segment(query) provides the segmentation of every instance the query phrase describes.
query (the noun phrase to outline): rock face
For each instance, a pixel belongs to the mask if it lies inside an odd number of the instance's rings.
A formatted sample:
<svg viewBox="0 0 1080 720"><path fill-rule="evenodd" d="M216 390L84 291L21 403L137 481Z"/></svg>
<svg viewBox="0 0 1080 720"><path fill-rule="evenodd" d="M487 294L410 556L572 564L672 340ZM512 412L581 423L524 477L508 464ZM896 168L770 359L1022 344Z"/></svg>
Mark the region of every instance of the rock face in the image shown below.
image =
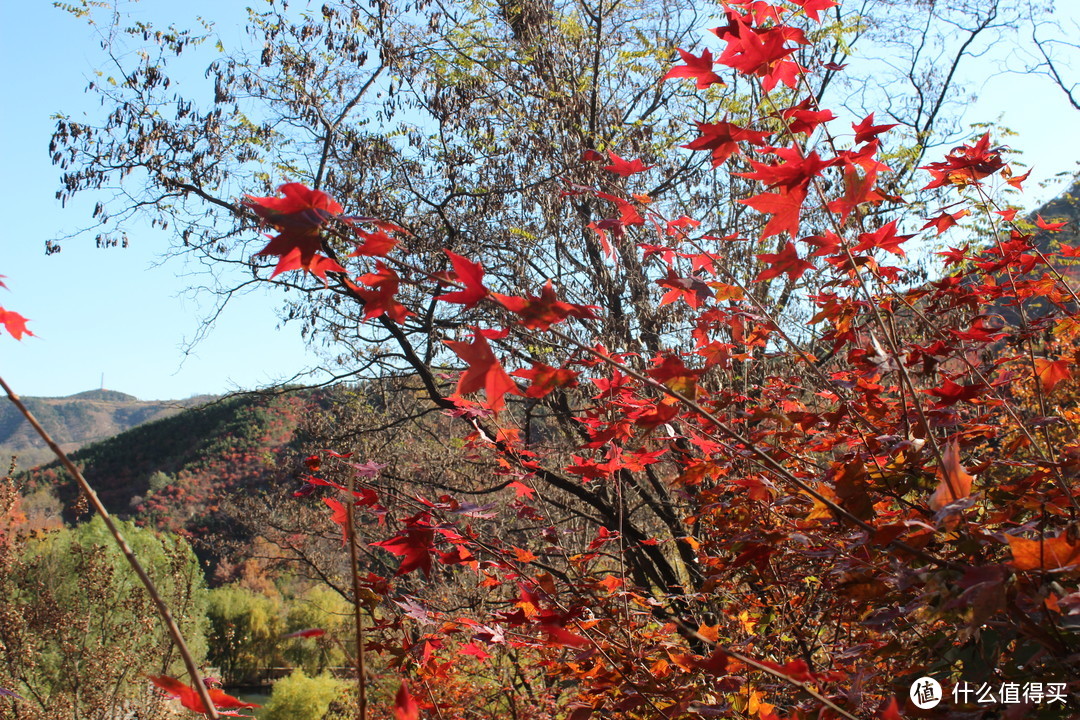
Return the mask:
<svg viewBox="0 0 1080 720"><path fill-rule="evenodd" d="M83 392L59 398L23 397L24 402L42 425L65 451L71 452L89 443L111 437L144 423L174 415L185 409L209 401L210 396L202 396L181 401L142 401L135 397L121 392L101 389ZM5 398L0 401L0 462L6 466L14 455L17 469L24 470L52 460L53 455L14 406Z"/></svg>

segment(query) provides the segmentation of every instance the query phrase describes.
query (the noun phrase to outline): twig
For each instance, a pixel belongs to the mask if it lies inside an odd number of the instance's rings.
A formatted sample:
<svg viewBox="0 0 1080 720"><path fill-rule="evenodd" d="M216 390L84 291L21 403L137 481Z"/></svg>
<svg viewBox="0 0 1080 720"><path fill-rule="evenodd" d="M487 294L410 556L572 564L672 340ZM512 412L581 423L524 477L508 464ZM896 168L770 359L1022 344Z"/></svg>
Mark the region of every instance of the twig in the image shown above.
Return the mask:
<svg viewBox="0 0 1080 720"><path fill-rule="evenodd" d="M360 586L354 517L355 501L354 487L355 481L355 476L350 474L348 486L348 498L346 518L346 532L349 545L350 565L353 589L353 605L355 629L357 685L359 694L358 705L358 720L366 720L366 686L364 648L364 634L360 600Z"/></svg>

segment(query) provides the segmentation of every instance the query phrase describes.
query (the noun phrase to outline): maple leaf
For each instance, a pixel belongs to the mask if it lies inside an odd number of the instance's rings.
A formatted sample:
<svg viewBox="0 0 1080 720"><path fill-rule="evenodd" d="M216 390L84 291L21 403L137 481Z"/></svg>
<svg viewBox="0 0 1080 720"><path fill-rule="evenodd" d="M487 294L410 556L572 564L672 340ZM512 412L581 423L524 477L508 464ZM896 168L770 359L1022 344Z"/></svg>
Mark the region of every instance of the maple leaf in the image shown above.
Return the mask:
<svg viewBox="0 0 1080 720"><path fill-rule="evenodd" d="M873 140L878 135L898 125L899 124L874 125L874 113L871 113L858 123L853 123L852 127L855 132L855 143L859 144Z"/></svg>
<svg viewBox="0 0 1080 720"><path fill-rule="evenodd" d="M764 29L749 30L739 19L735 24L740 27L736 32L727 34L725 39L729 43L717 62L731 67L741 73L761 77L763 90L768 93L779 83L794 88L799 74L805 70L796 62L786 59L797 49L786 44L791 41L806 45L807 39L798 29L782 25Z"/></svg>
<svg viewBox="0 0 1080 720"><path fill-rule="evenodd" d="M197 691L192 687L170 676L147 676L153 684L172 697L180 700L182 706L197 713L208 714L208 710L204 705ZM251 709L260 707L260 705L246 702L227 694L219 689L210 688L206 691L215 708L223 715L240 716L234 709Z"/></svg>
<svg viewBox="0 0 1080 720"><path fill-rule="evenodd" d="M283 638L307 638L318 637L326 634L326 630L319 628L312 628L298 631L280 636Z"/></svg>
<svg viewBox="0 0 1080 720"><path fill-rule="evenodd" d="M970 211L965 209L953 214L943 212L935 218L928 220L926 224L919 229L924 230L934 227L939 235L943 234L948 229L958 224L959 219L968 215Z"/></svg>
<svg viewBox="0 0 1080 720"><path fill-rule="evenodd" d="M581 160L583 162L599 162L604 160L603 155L594 149L587 149L582 153Z"/></svg>
<svg viewBox="0 0 1080 720"><path fill-rule="evenodd" d="M713 70L714 61L711 53L708 49L704 49L700 57L681 49L677 48L684 64L673 66L661 79L662 81L672 78L691 78L696 80L696 89L705 89L714 84L726 84Z"/></svg>
<svg viewBox="0 0 1080 720"><path fill-rule="evenodd" d="M736 175L759 181L771 189L779 187L788 191L797 190L805 190L811 180L836 162L822 160L815 150L804 157L799 147L790 148L777 148L772 150L773 155L780 159L781 163L773 165L753 161L749 161L755 172L733 173Z"/></svg>
<svg viewBox="0 0 1080 720"><path fill-rule="evenodd" d="M389 235L381 229L371 232L358 229L355 231L366 241L356 247L349 257L360 257L364 256L373 257L380 257L385 256L394 248L399 244L399 241Z"/></svg>
<svg viewBox="0 0 1080 720"><path fill-rule="evenodd" d="M1066 532L1054 537L1046 537L1039 539L1028 539L1009 535L1005 535L1013 557L1011 564L1015 569L1023 571L1037 570L1052 571L1080 564L1080 541L1070 540Z"/></svg>
<svg viewBox="0 0 1080 720"><path fill-rule="evenodd" d="M346 272L345 268L332 259L316 252L323 246L320 234L315 233L307 236L281 235L274 237L268 245L255 255L257 256L274 255L278 256L279 260L272 274L271 279L284 272L292 270L303 270L327 282L326 273L331 272Z"/></svg>
<svg viewBox="0 0 1080 720"><path fill-rule="evenodd" d="M960 452L958 443L954 441L946 446L942 452L942 465L938 470L938 474L941 479L939 485L931 497L929 503L932 510L939 511L951 503L967 497L970 493L973 477L965 471L960 462Z"/></svg>
<svg viewBox="0 0 1080 720"><path fill-rule="evenodd" d="M963 401L967 401L985 394L989 389L986 384L980 382L969 385L961 385L947 378L940 388L932 388L926 392L939 398L938 407L943 407Z"/></svg>
<svg viewBox="0 0 1080 720"><path fill-rule="evenodd" d="M900 244L910 239L913 235L896 235L896 228L897 220L893 220L872 233L860 233L859 242L852 248L852 252L863 252L875 248L879 248L904 258L906 253L900 248Z"/></svg>
<svg viewBox="0 0 1080 720"><path fill-rule="evenodd" d="M568 630L561 624L554 622L542 623L538 626L546 635L549 644L554 645L573 647L585 647L591 644L587 639Z"/></svg>
<svg viewBox="0 0 1080 720"><path fill-rule="evenodd" d="M536 398L545 397L558 387L573 387L577 385L577 373L565 368L556 368L536 361L531 368L517 370L511 374L516 377L520 377L531 381L525 392L525 397Z"/></svg>
<svg viewBox="0 0 1080 720"><path fill-rule="evenodd" d="M792 0L795 4L800 6L807 17L816 22L820 22L819 12L838 6L838 0Z"/></svg>
<svg viewBox="0 0 1080 720"><path fill-rule="evenodd" d="M467 309L473 307L489 294L488 289L482 283L484 272L482 265L467 259L445 248L444 251L450 259L454 268L455 280L464 286L464 288L438 296L434 299L447 302L464 304Z"/></svg>
<svg viewBox="0 0 1080 720"><path fill-rule="evenodd" d="M1036 222L1036 226L1044 231L1055 232L1059 231L1067 225L1067 221L1052 222L1048 222L1043 219L1041 215L1037 215Z"/></svg>
<svg viewBox="0 0 1080 720"><path fill-rule="evenodd" d="M777 277L782 274L786 274L791 282L798 280L806 271L815 267L810 262L800 259L794 244L789 239L779 253L766 253L757 255L758 260L768 265L755 279L755 282L760 282Z"/></svg>
<svg viewBox="0 0 1080 720"><path fill-rule="evenodd" d="M725 121L714 123L697 123L700 136L689 143L680 147L692 150L711 150L713 167L717 167L724 163L733 153L740 152L738 142L744 142L758 146L764 146L769 133L751 130Z"/></svg>
<svg viewBox="0 0 1080 720"><path fill-rule="evenodd" d="M1036 357L1034 361L1037 374L1044 392L1049 393L1061 382L1071 378L1071 367L1073 360L1067 358L1053 361L1043 357Z"/></svg>
<svg viewBox="0 0 1080 720"><path fill-rule="evenodd" d="M808 97L798 104L780 111L779 116L787 121L787 129L792 133L802 133L809 134L814 132L820 124L833 120L836 116L832 111L812 108L818 107L813 97Z"/></svg>
<svg viewBox="0 0 1080 720"><path fill-rule="evenodd" d="M923 190L950 185L958 187L975 184L980 180L991 175L1004 167L1005 163L1000 154L1001 148L990 149L989 144L989 135L987 132L973 145L963 145L951 150L943 161L919 167L929 171L933 179Z"/></svg>
<svg viewBox="0 0 1080 720"><path fill-rule="evenodd" d="M531 499L535 494L535 490L520 482L515 480L507 485L507 487L512 488L515 492L516 497L519 498Z"/></svg>
<svg viewBox="0 0 1080 720"><path fill-rule="evenodd" d="M540 295L523 297L494 294L494 298L508 310L518 315L522 324L527 328L545 331L552 325L563 321L569 317L588 319L596 317L593 311L597 306L578 305L557 300L552 283L549 279L542 288Z"/></svg>
<svg viewBox="0 0 1080 720"><path fill-rule="evenodd" d="M8 311L0 306L0 323L13 338L20 341L24 335L28 335L33 336L33 333L26 328L27 319L21 315L12 311Z"/></svg>
<svg viewBox="0 0 1080 720"><path fill-rule="evenodd" d="M476 657L480 662L493 657L475 642L471 641L459 649L460 654Z"/></svg>
<svg viewBox="0 0 1080 720"><path fill-rule="evenodd" d="M849 216L860 204L867 203L878 204L886 198L875 187L877 170L867 171L862 175L853 167L847 167L844 173L844 196L828 203L827 207L829 211L841 215L841 223L845 223Z"/></svg>
<svg viewBox="0 0 1080 720"><path fill-rule="evenodd" d="M645 166L640 159L628 161L611 151L607 151L612 163L606 166L602 169L624 177L628 177L634 174L644 172L656 166L654 165Z"/></svg>
<svg viewBox="0 0 1080 720"><path fill-rule="evenodd" d="M332 217L340 215L343 211L342 207L324 192L311 189L301 183L285 183L278 187L278 191L285 197L265 197L245 196L243 204L251 208L260 218L277 227L306 229L319 226Z"/></svg>
<svg viewBox="0 0 1080 720"><path fill-rule="evenodd" d="M321 226L342 213L342 207L325 193L311 189L300 183L286 183L278 188L284 197L262 197L246 196L243 204L250 208L264 221L280 231L256 256L274 255L280 257L271 278L285 271L299 269L317 276L326 283L326 272L346 272L337 262L317 252L322 249Z"/></svg>
<svg viewBox="0 0 1080 720"><path fill-rule="evenodd" d="M370 319L384 314L395 322L403 323L407 317L414 314L395 300L401 280L394 270L384 265L381 261L376 261L376 272L366 274L358 278L359 282L373 289L368 290L352 285L353 292L364 301L364 319Z"/></svg>
<svg viewBox="0 0 1080 720"><path fill-rule="evenodd" d="M761 237L765 238L786 232L793 238L797 236L799 231L802 206L807 192L803 189L794 189L787 192L769 193L762 193L747 199L738 200L740 203L748 205L758 211L773 215L763 230Z"/></svg>
<svg viewBox="0 0 1080 720"><path fill-rule="evenodd" d="M419 706L409 691L406 680L403 680L396 694L393 710L395 720L419 720L420 716Z"/></svg>
<svg viewBox="0 0 1080 720"><path fill-rule="evenodd" d="M348 507L336 499L330 498L324 498L323 501L332 511L331 520L341 527L342 535L342 546L346 546L348 539L347 525L348 517Z"/></svg>
<svg viewBox="0 0 1080 720"><path fill-rule="evenodd" d="M702 303L712 297L711 289L700 277L694 276L684 278L677 275L673 269L669 268L666 277L657 280L655 284L670 289L662 297L659 304L662 306L676 301L681 298L694 309L700 307Z"/></svg>
<svg viewBox="0 0 1080 720"><path fill-rule="evenodd" d="M425 522L416 522L409 526L404 533L388 540L371 543L372 546L380 547L402 558L401 563L395 575L403 575L417 568L421 569L426 577L430 575L432 564L432 558L431 554L434 549L434 530Z"/></svg>

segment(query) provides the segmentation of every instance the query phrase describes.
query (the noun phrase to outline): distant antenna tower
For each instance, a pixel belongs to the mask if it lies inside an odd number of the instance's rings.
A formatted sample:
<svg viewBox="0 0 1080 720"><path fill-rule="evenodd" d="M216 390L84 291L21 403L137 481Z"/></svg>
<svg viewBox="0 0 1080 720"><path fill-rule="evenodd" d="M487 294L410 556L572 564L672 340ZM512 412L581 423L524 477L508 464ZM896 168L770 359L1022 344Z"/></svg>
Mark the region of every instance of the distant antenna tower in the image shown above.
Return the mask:
<svg viewBox="0 0 1080 720"><path fill-rule="evenodd" d="M102 371L101 378L101 382L100 389L103 390L104 390L104 374Z"/></svg>

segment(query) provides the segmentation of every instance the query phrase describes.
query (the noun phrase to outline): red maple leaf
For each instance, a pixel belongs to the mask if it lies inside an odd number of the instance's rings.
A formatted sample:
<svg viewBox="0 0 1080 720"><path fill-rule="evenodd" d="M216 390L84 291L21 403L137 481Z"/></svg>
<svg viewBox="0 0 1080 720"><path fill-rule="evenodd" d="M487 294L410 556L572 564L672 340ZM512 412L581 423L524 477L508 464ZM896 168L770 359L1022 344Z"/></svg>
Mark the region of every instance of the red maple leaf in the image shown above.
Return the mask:
<svg viewBox="0 0 1080 720"><path fill-rule="evenodd" d="M1041 215L1037 215L1036 222L1036 226L1044 231L1055 232L1059 231L1067 225L1067 221L1052 222L1048 222L1043 219Z"/></svg>
<svg viewBox="0 0 1080 720"><path fill-rule="evenodd" d="M251 208L258 216L272 225L284 229L296 228L305 229L319 226L332 217L340 215L343 211L341 205L329 197L326 193L311 189L301 183L285 183L277 189L284 197L263 197L245 196L244 204Z"/></svg>
<svg viewBox="0 0 1080 720"><path fill-rule="evenodd" d="M712 165L717 167L727 160L733 153L741 152L737 142L746 142L753 145L764 146L769 133L756 131L741 127L725 121L714 123L696 123L701 135L690 143L682 146L687 149L694 150L709 150L712 154Z"/></svg>
<svg viewBox="0 0 1080 720"><path fill-rule="evenodd" d="M363 256L384 257L400 242L389 235L380 228L373 232L370 232L359 229L355 231L363 238L365 242L357 246L354 251L348 257L359 257Z"/></svg>
<svg viewBox="0 0 1080 720"><path fill-rule="evenodd" d="M839 4L837 0L791 0L797 5L801 6L806 16L816 22L820 21L819 12L835 7Z"/></svg>
<svg viewBox="0 0 1080 720"><path fill-rule="evenodd" d="M403 679L401 685L396 694L393 710L395 720L419 720L419 707L417 703L410 693L406 681Z"/></svg>
<svg viewBox="0 0 1080 720"><path fill-rule="evenodd" d="M898 125L899 124L874 125L874 113L871 113L858 123L853 123L852 126L856 133L855 138L855 143L859 144L873 140L878 135Z"/></svg>
<svg viewBox="0 0 1080 720"><path fill-rule="evenodd" d="M1080 542L1069 539L1069 533L1063 533L1055 537L1044 537L1037 539L1027 539L1006 534L1013 559L1011 563L1014 568L1021 571L1040 570L1049 571L1080 564Z"/></svg>
<svg viewBox="0 0 1080 720"><path fill-rule="evenodd" d="M835 114L831 110L812 109L818 105L813 97L808 97L798 104L780 111L779 116L787 121L788 132L810 134L820 125L836 118Z"/></svg>
<svg viewBox="0 0 1080 720"><path fill-rule="evenodd" d="M806 189L795 189L787 192L769 193L763 193L747 199L738 200L739 202L748 205L758 211L772 215L764 229L761 237L765 238L786 232L793 238L799 234L801 209L806 196Z"/></svg>
<svg viewBox="0 0 1080 720"><path fill-rule="evenodd" d="M169 695L180 700L182 706L197 713L208 714L208 710L204 705L197 691L192 687L170 676L147 676L152 683ZM246 702L227 694L219 689L209 688L207 692L210 700L221 715L240 716L234 709L248 709L261 707L260 705Z"/></svg>
<svg viewBox="0 0 1080 720"><path fill-rule="evenodd" d="M657 285L668 288L668 292L663 295L660 301L661 306L675 302L682 297L690 307L695 309L712 296L711 287L700 278L696 276L682 277L675 273L673 269L669 268L666 277L656 281Z"/></svg>
<svg viewBox="0 0 1080 720"><path fill-rule="evenodd" d="M950 151L944 161L920 167L929 171L933 179L924 189L928 189L950 185L960 187L978 183L978 181L993 174L1005 166L1005 162L1001 157L1001 148L989 148L989 135L987 132L973 145L963 145Z"/></svg>
<svg viewBox="0 0 1080 720"><path fill-rule="evenodd" d="M256 256L276 255L280 258L271 277L289 270L299 269L313 274L326 282L326 272L346 272L337 262L319 253L323 245L320 229L328 220L341 215L342 207L323 192L311 189L299 183L288 183L278 187L284 197L260 197L246 196L244 204L252 209L262 220L280 231Z"/></svg>
<svg viewBox="0 0 1080 720"><path fill-rule="evenodd" d="M483 661L492 657L490 653L486 652L483 648L474 642L470 641L470 642L460 647L459 652L463 655L469 655L477 658L478 660Z"/></svg>
<svg viewBox="0 0 1080 720"><path fill-rule="evenodd" d="M348 539L347 525L348 519L348 507L336 499L330 498L324 498L323 501L332 510L331 519L334 523L340 526L342 533L342 546L346 546Z"/></svg>
<svg viewBox="0 0 1080 720"><path fill-rule="evenodd" d="M605 166L603 169L621 176L626 177L643 172L656 166L654 165L645 166L640 159L628 161L611 151L607 152L613 164Z"/></svg>
<svg viewBox="0 0 1080 720"><path fill-rule="evenodd" d="M464 395L484 389L487 399L485 406L493 410L498 410L504 407L504 397L507 393L521 394L519 389L495 357L485 337L481 332L477 332L471 343L460 341L444 341L469 367L460 377L456 391L457 395Z"/></svg>
<svg viewBox="0 0 1080 720"><path fill-rule="evenodd" d="M786 190L805 189L811 180L836 162L823 160L815 151L804 157L800 148L794 147L773 149L772 154L780 160L779 164L772 165L754 161L749 161L755 172L735 173L737 175L762 182L768 188L780 187Z"/></svg>
<svg viewBox="0 0 1080 720"><path fill-rule="evenodd" d="M930 389L926 392L939 398L938 407L943 407L963 401L967 401L979 397L988 391L987 385L981 382L968 385L961 385L946 377L941 387Z"/></svg>
<svg viewBox="0 0 1080 720"><path fill-rule="evenodd" d="M26 328L27 319L21 315L12 311L8 311L0 306L0 322L11 336L17 340L21 340L23 335L28 335L33 336L33 333Z"/></svg>
<svg viewBox="0 0 1080 720"><path fill-rule="evenodd" d="M941 479L937 488L930 498L930 507L937 512L954 501L965 498L970 495L973 478L962 466L960 460L960 452L958 443L954 441L945 447L942 453L942 463L938 471L938 475Z"/></svg>
<svg viewBox="0 0 1080 720"><path fill-rule="evenodd" d="M385 314L395 322L400 324L413 313L395 300L399 288L400 280L396 272L377 260L375 273L368 273L358 278L359 282L371 288L370 290L351 285L353 292L363 300L365 312L364 318L368 319Z"/></svg>
<svg viewBox="0 0 1080 720"><path fill-rule="evenodd" d="M766 253L755 256L768 266L755 278L755 282L760 282L777 277L782 274L787 274L789 281L796 281L807 271L814 267L812 263L799 258L795 245L789 239L780 253Z"/></svg>
<svg viewBox="0 0 1080 720"><path fill-rule="evenodd" d="M527 328L545 331L552 325L571 317L587 319L596 317L593 311L596 307L569 303L558 301L550 279L543 287L539 296L520 297L516 296L508 296L496 293L492 296L506 308L520 317L520 322Z"/></svg>
<svg viewBox="0 0 1080 720"><path fill-rule="evenodd" d="M709 49L704 49L701 56L696 56L682 49L677 48L684 64L673 66L660 80L666 80L670 78L695 78L697 89L705 89L714 84L725 84L721 77L713 71L714 59Z"/></svg>
<svg viewBox="0 0 1080 720"><path fill-rule="evenodd" d="M473 307L489 294L488 289L481 283L484 273L483 266L449 250L443 249L450 259L454 268L454 279L464 287L458 290L438 296L434 299L447 302L464 304L467 309Z"/></svg>
<svg viewBox="0 0 1080 720"><path fill-rule="evenodd" d="M577 373L566 368L556 368L536 361L531 368L517 370L512 374L516 377L520 377L531 381L525 392L525 397L536 398L544 397L558 387L573 387L577 385Z"/></svg>
<svg viewBox="0 0 1080 720"><path fill-rule="evenodd" d="M913 237L912 235L896 235L896 219L872 233L860 233L859 242L852 248L852 252L863 252L875 248L879 248L901 257L905 257L905 253L899 245Z"/></svg>
<svg viewBox="0 0 1080 720"><path fill-rule="evenodd" d="M860 174L855 167L846 167L844 174L844 181L845 191L843 197L832 201L827 205L828 211L841 215L841 223L845 222L849 216L860 204L867 203L878 204L886 198L875 187L877 171L873 170Z"/></svg>
<svg viewBox="0 0 1080 720"><path fill-rule="evenodd" d="M924 230L934 227L939 235L943 234L948 229L958 224L959 219L969 214L969 210L965 209L953 214L943 212L935 218L929 219L925 225L919 229Z"/></svg>
<svg viewBox="0 0 1080 720"><path fill-rule="evenodd" d="M403 575L418 568L422 570L425 576L429 576L432 565L432 552L434 548L434 531L425 520L415 520L404 533L388 540L372 543L372 546L380 547L402 558L401 563L396 574Z"/></svg>
<svg viewBox="0 0 1080 720"><path fill-rule="evenodd" d="M806 44L805 36L798 29L782 25L764 29L741 28L735 33L728 33L725 38L729 43L717 61L744 74L761 77L763 89L768 92L781 82L789 87L794 87L798 76L803 70L802 66L786 57L795 52L795 47L788 46L788 42L793 40L801 44ZM742 21L738 19L737 24L741 25Z"/></svg>

